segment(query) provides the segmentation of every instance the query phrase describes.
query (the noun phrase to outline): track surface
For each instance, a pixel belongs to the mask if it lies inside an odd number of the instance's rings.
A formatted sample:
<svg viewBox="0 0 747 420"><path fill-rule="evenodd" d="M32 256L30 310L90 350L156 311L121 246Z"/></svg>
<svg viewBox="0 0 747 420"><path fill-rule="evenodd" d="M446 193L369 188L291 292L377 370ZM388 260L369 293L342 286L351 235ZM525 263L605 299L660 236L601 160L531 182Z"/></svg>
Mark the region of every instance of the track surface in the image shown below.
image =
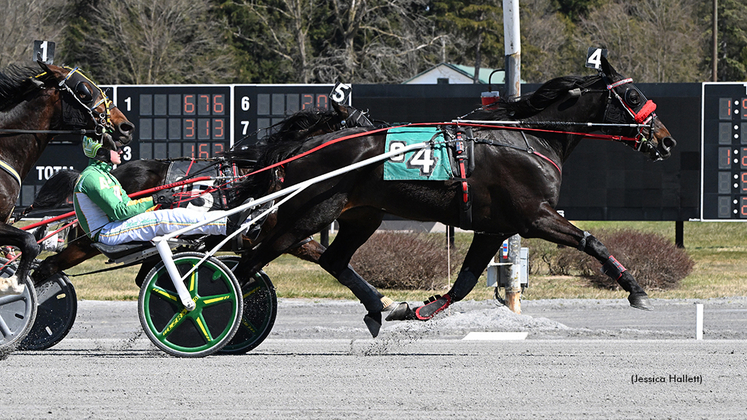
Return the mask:
<svg viewBox="0 0 747 420"><path fill-rule="evenodd" d="M629 309L624 301L554 300L523 302L524 315L515 315L491 302L459 302L449 313L427 323L413 322L385 323L381 335L372 341L361 320L365 312L360 304L348 301L281 300L273 334L259 347L245 356L214 356L202 359L176 359L159 352L141 333L134 302L79 302L78 319L69 336L54 348L41 352L15 352L1 362L5 392L0 400L0 418L128 418L270 418L296 419L401 418L406 419L565 418L745 418L747 407L747 298L705 300L705 340L695 341L695 301L655 301L656 311L645 312ZM466 341L461 339L471 331L528 331L526 341Z"/></svg>

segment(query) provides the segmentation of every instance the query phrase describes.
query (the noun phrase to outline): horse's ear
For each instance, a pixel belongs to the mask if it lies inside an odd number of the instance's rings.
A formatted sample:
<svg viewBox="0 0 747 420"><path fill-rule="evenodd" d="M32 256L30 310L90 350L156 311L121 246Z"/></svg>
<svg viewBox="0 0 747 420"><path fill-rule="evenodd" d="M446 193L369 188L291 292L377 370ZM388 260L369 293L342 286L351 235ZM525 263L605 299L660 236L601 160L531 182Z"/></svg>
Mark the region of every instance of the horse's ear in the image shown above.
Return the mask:
<svg viewBox="0 0 747 420"><path fill-rule="evenodd" d="M611 78L613 76L617 74L616 70L613 68L606 58L606 57L602 56L601 58L601 62L602 72L607 76Z"/></svg>
<svg viewBox="0 0 747 420"><path fill-rule="evenodd" d="M52 86L57 84L57 80L58 74L50 66L45 63L41 61L37 61L37 62L43 71L43 75L39 75L36 79L39 80L48 86Z"/></svg>
<svg viewBox="0 0 747 420"><path fill-rule="evenodd" d="M40 66L43 71L51 73L51 71L47 64L40 60L38 61L37 62L39 66Z"/></svg>
<svg viewBox="0 0 747 420"><path fill-rule="evenodd" d="M348 118L349 114L349 108L346 106L335 101L331 101L332 105L333 108L340 117L344 120L344 119Z"/></svg>

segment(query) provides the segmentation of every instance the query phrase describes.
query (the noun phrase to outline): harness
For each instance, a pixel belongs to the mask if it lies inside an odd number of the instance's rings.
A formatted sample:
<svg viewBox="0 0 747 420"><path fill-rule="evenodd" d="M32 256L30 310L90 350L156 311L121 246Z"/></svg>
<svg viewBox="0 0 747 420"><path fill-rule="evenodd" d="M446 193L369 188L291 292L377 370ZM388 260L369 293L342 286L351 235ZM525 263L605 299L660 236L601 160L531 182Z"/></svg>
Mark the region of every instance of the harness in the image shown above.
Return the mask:
<svg viewBox="0 0 747 420"><path fill-rule="evenodd" d="M22 180L20 176L16 170L10 165L4 161L0 160L0 167L8 173L18 182L19 186L22 184Z"/></svg>
<svg viewBox="0 0 747 420"><path fill-rule="evenodd" d="M462 197L460 201L460 228L467 230L472 229L472 202L468 179L475 167L474 154L474 139L472 135L472 131L470 127L463 129L458 127L454 133L453 148L446 148L450 151L453 172L456 180L460 182L461 186Z"/></svg>
<svg viewBox="0 0 747 420"><path fill-rule="evenodd" d="M111 122L111 110L113 103L107 96L103 90L87 77L76 67L69 72L64 79L59 82L58 89L70 94L63 97L63 122L74 127L85 127L88 123L75 116L80 112L69 106L70 98L75 99L74 103L79 105L87 112L87 116L94 122L95 126L94 131L86 130L86 133L91 133L97 136L101 136L108 130L113 130L113 126ZM86 85L83 82L85 81L98 90L100 98L98 102L93 102L95 98ZM96 114L95 110L101 104L105 104L105 112ZM69 86L74 83L74 87Z"/></svg>
<svg viewBox="0 0 747 420"><path fill-rule="evenodd" d="M473 151L474 143L479 143L516 149L532 154L548 162L561 174L560 166L550 158L535 150L530 144L526 135L527 131L534 131L576 135L622 141L634 141L636 151L653 149L659 156L658 150L643 136L643 129L647 127L652 134L656 116L655 112L656 104L648 98L634 86L627 88L622 97L615 89L633 82L633 78L628 78L615 82L608 81L606 75L601 75L606 83L606 91L609 93L604 113L604 121L616 121L611 115L616 108L610 106L614 97L636 124L614 123L595 123L516 121L493 122L456 120L457 127L454 137L454 169L455 179L461 182L462 199L460 201L460 227L464 229L472 229L472 208L470 191L467 179L472 172L466 168L474 169L474 156ZM486 127L494 129L518 130L523 138L526 148L500 143L487 139L473 139L470 127ZM603 131L615 127L623 127L638 128L637 136L631 138L606 134L603 135L528 127L520 127L520 125L546 126L555 125L597 127L602 127ZM579 95L592 90L586 88L578 91ZM498 126L494 124L512 124L509 126Z"/></svg>
<svg viewBox="0 0 747 420"><path fill-rule="evenodd" d="M95 125L93 130L84 128L61 130L38 130L16 129L0 129L0 133L17 134L78 134L82 135L91 134L98 136L103 135L107 129L114 130L111 121L111 110L114 104L107 96L103 90L76 68L72 69L65 67L71 71L59 83L56 89L69 93L74 100L67 99L69 96L63 96L63 123L75 127L85 127L87 122L73 116L73 110L65 108L72 104L78 104ZM89 89L82 82L87 82L98 90L101 97L99 101L93 103L94 98ZM95 114L95 109L102 103L106 105L104 113ZM38 79L48 73L44 72L34 77ZM41 89L41 82L35 81ZM73 87L69 86L74 83Z"/></svg>

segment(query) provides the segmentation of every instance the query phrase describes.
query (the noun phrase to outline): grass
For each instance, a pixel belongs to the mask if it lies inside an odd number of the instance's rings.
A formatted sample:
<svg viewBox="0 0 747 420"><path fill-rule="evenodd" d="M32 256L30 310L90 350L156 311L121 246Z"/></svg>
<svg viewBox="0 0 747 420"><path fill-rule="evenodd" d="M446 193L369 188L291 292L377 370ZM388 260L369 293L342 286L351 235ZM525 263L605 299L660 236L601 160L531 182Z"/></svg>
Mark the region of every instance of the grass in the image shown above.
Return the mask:
<svg viewBox="0 0 747 420"><path fill-rule="evenodd" d="M694 298L698 299L747 295L747 223L684 222L684 241L686 250L696 263L692 273L680 283L679 288L667 291L649 291L650 296L656 298ZM282 256L268 265L265 270L275 284L279 298L311 298L354 299L352 293L316 265L288 256ZM80 299L101 300L137 300L139 290L133 282L139 267L126 268L104 273L79 276L74 275L106 267L104 257L100 256L65 271L70 275ZM582 278L563 276L530 276L528 288L523 299L580 298L626 298L626 292L602 290L591 286ZM662 234L674 242L675 222L576 222L577 227L592 232L596 229L628 228ZM395 300L421 300L435 293L446 292L447 274L444 268L444 289L407 291L401 290L381 290ZM484 274L467 299L483 300L493 298L494 289L485 287L486 282ZM472 234L456 234L457 245L468 246ZM452 273L452 282L456 274Z"/></svg>

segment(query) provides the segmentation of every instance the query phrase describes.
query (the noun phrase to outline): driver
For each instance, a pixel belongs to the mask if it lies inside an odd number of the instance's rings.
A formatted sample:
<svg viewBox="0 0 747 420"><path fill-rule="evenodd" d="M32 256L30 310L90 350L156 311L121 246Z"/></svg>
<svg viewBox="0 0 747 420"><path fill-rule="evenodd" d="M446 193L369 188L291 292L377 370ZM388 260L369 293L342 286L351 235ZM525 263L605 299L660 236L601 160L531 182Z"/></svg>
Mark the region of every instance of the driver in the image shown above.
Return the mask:
<svg viewBox="0 0 747 420"><path fill-rule="evenodd" d="M73 202L76 216L82 229L93 240L108 245L116 245L133 241L146 241L216 216L216 212L205 213L182 208L157 210L157 203L166 208L173 203L173 196L156 195L134 200L130 199L118 180L110 173L114 164L121 164L121 146L109 136L105 135L99 140L84 135L82 144L84 154L90 159L89 164L80 175L74 189ZM215 221L193 230L189 234L227 235L235 232L248 217L248 210Z"/></svg>

